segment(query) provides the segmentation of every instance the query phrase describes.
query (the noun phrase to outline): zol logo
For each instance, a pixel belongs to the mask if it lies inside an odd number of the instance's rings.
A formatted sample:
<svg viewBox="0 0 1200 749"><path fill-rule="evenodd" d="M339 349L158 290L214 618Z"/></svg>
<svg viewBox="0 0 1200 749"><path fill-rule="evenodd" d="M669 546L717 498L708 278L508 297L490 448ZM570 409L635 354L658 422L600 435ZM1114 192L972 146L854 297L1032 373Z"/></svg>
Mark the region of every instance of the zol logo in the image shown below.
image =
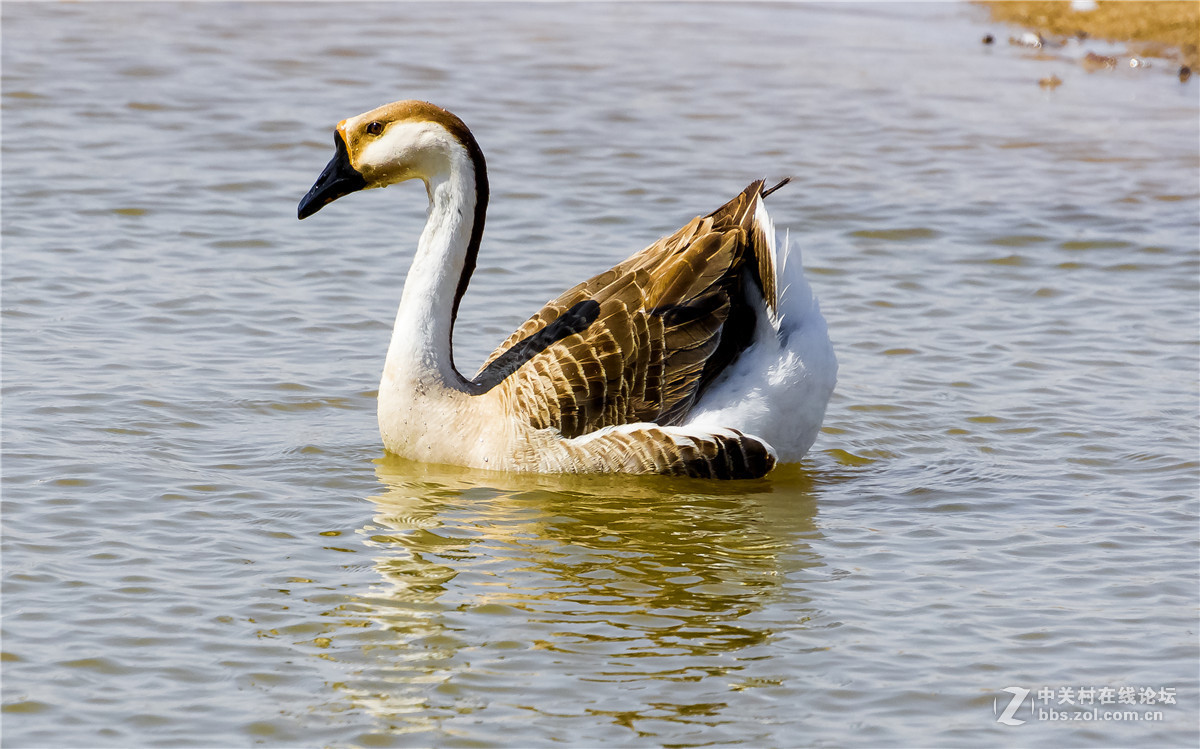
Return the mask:
<svg viewBox="0 0 1200 749"><path fill-rule="evenodd" d="M1020 687L1008 687L1001 691L1012 694L1012 697L1001 713L999 709L998 698L994 698L993 705L994 712L997 716L997 722L1009 726L1019 726L1027 721L1014 717L1017 711L1032 690Z"/></svg>

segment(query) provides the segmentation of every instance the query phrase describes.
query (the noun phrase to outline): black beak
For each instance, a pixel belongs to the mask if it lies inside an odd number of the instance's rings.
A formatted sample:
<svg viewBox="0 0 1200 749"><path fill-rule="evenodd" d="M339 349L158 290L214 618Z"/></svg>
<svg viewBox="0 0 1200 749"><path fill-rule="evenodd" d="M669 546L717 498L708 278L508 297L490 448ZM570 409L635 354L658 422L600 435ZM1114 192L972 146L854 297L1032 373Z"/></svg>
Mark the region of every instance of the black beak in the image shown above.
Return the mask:
<svg viewBox="0 0 1200 749"><path fill-rule="evenodd" d="M334 156L324 169L310 190L299 203L297 217L301 220L315 213L326 205L347 194L364 189L367 181L350 163L345 143L340 133L335 132L334 136L336 151Z"/></svg>

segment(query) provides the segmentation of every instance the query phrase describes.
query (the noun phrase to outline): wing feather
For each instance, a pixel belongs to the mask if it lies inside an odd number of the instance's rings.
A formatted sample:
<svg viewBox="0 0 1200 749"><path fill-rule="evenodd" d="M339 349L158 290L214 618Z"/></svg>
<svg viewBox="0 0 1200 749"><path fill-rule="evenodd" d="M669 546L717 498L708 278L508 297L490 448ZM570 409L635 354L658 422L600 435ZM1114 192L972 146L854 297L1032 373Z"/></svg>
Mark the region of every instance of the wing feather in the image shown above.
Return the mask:
<svg viewBox="0 0 1200 749"><path fill-rule="evenodd" d="M750 299L757 295L774 307L774 255L756 212L763 184L759 180L711 215L699 217L616 266L567 290L526 321L485 361L476 382L496 380L516 413L534 428L557 428L565 438L574 438L610 426L642 422L670 425L681 423L707 385L748 343L760 311ZM725 465L720 440L705 440L685 462L706 462L703 471L737 475L749 470L747 464ZM664 461L661 444L615 436L605 449L633 449L648 462ZM746 284L756 285L757 294L749 296Z"/></svg>
<svg viewBox="0 0 1200 749"><path fill-rule="evenodd" d="M657 425L636 424L602 431L567 441L567 449L574 454L581 469L593 472L651 473L702 478L735 479L757 478L766 474L776 462L776 457L768 446L759 439L731 429L712 432L688 431L678 427L662 427Z"/></svg>

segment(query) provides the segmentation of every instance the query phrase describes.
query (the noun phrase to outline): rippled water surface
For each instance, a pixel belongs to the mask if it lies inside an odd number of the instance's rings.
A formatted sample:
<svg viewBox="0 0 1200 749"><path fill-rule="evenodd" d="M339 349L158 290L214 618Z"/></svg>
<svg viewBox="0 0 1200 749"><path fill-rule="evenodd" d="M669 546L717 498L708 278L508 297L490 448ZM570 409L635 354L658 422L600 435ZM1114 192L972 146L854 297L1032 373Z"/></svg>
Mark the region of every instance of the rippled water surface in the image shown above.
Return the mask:
<svg viewBox="0 0 1200 749"><path fill-rule="evenodd" d="M5 4L3 8L3 745L8 746L1195 746L1197 742L1197 380L1200 121L1196 83L1181 84L1166 66L1089 73L1072 61L979 41L991 28L975 6L107 4ZM494 196L479 267L458 322L457 360L470 369L542 301L723 202L758 176L796 178L770 200L775 220L798 241L842 363L822 435L803 465L752 483L520 478L411 464L384 457L374 423L374 392L404 274L425 213L419 184L352 196L300 224L294 208L329 157L335 122L393 99L432 99L464 117L488 154ZM1048 720L1029 710L1042 690L1071 696L1132 687L1138 719ZM1008 687L1034 690L1007 726Z"/></svg>

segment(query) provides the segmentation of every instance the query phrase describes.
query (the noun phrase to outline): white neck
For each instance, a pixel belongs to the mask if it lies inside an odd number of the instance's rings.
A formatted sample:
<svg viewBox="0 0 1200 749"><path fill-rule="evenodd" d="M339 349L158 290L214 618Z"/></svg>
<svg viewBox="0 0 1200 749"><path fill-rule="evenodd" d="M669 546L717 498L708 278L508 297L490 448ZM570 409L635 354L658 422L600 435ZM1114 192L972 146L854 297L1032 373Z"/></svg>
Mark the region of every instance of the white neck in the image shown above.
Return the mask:
<svg viewBox="0 0 1200 749"><path fill-rule="evenodd" d="M477 196L475 172L470 156L461 148L452 148L434 172L423 177L429 197L428 218L405 283L386 360L385 371L394 377L427 384L463 389L465 382L454 368L452 356L452 333L455 298L465 262L474 222Z"/></svg>

